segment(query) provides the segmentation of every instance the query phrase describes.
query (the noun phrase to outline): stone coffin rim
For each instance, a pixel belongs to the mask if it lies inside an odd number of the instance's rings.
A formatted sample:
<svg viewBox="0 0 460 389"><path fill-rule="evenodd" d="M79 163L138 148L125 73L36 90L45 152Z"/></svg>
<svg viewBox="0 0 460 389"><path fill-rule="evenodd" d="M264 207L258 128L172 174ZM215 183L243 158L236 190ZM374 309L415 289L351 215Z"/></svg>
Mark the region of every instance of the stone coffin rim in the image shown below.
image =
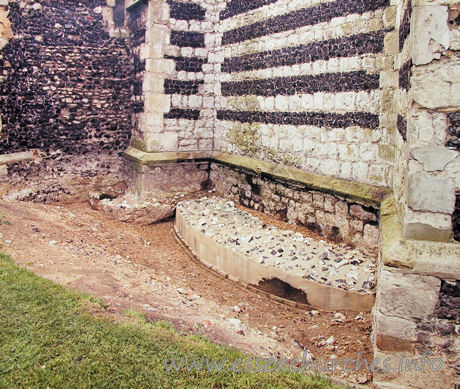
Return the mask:
<svg viewBox="0 0 460 389"><path fill-rule="evenodd" d="M220 152L202 151L180 152L146 152L130 147L124 153L125 157L141 165L182 162L191 161L204 161L220 163L258 174L268 176L282 181L300 184L303 186L326 193L335 194L349 199L376 206L379 206L386 196L391 193L390 189L386 187L369 185L346 180L334 177L312 173L299 169L260 160L255 158Z"/></svg>
<svg viewBox="0 0 460 389"><path fill-rule="evenodd" d="M375 293L360 293L322 284L300 277L293 273L283 270L260 264L254 258L221 245L214 240L189 224L182 215L181 210L177 207L174 228L177 235L199 261L209 268L213 269L225 274L231 279L255 287L263 280L278 279L295 288L302 290L307 296L307 300L303 303L316 309L333 312L342 310L356 312L370 312L375 300Z"/></svg>

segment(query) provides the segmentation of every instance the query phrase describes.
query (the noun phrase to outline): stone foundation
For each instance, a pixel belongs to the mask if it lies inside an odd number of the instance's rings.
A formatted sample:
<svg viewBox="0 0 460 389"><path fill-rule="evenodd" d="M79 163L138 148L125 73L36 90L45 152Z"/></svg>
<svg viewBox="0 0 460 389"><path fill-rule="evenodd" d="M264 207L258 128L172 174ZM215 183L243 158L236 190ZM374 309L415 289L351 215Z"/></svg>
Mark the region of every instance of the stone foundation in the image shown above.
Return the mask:
<svg viewBox="0 0 460 389"><path fill-rule="evenodd" d="M2 197L41 202L70 202L87 201L91 191L101 191L111 196L116 197L125 192L127 188L126 179L126 162L119 157L102 153L82 155L66 155L61 153L45 154L36 151L0 155L0 196Z"/></svg>
<svg viewBox="0 0 460 389"><path fill-rule="evenodd" d="M375 252L378 252L379 236L379 207L348 200L346 197L313 190L306 185L299 183L270 179L269 177L242 169L223 165L219 163L211 163L210 181L217 194L228 198L248 207L276 216L292 224L304 225L330 239L360 247L365 247Z"/></svg>
<svg viewBox="0 0 460 389"><path fill-rule="evenodd" d="M140 164L131 158L127 161L130 180L129 186L132 192L144 195L155 194L159 195L163 197L173 196L178 193L184 193L182 194L197 192L206 189L209 184L209 162L205 160L196 160L173 161L161 160L156 163L152 163Z"/></svg>
<svg viewBox="0 0 460 389"><path fill-rule="evenodd" d="M374 382L383 387L453 387L460 367L458 356L460 352L459 328L460 310L460 273L458 263L460 256L460 248L458 244L405 240L393 199L390 197L382 203L382 215L381 222L382 234L380 267L377 275L378 285L376 300L373 310L373 336L375 357L382 359L390 358L391 371L374 373ZM423 372L413 367L409 370L405 370L406 360L415 360L421 366L425 352L425 368ZM430 370L430 362L439 367L442 362L442 368L435 371ZM403 364L402 371L400 366L401 358Z"/></svg>

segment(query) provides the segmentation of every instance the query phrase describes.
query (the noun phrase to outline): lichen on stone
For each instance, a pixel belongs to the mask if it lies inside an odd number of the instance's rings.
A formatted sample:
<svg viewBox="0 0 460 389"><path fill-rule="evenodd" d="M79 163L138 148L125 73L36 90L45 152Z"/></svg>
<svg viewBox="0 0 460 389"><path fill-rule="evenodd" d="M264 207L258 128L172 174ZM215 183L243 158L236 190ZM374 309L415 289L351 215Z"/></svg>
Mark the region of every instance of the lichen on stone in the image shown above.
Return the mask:
<svg viewBox="0 0 460 389"><path fill-rule="evenodd" d="M230 144L234 146L241 152L245 155L250 156L256 156L260 153L261 149L261 137L259 131L260 127L260 123L236 123L232 129L227 132L226 136Z"/></svg>

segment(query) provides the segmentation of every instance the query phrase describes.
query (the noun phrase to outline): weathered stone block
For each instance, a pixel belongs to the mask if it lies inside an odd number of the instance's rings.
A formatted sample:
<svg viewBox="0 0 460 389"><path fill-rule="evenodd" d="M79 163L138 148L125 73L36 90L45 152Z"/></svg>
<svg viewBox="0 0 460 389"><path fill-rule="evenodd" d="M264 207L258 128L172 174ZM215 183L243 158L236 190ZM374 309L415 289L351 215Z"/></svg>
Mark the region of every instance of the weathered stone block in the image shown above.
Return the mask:
<svg viewBox="0 0 460 389"><path fill-rule="evenodd" d="M350 206L350 215L359 219L366 222L371 221L377 221L377 219L376 215L363 209L363 207L359 205L355 204Z"/></svg>
<svg viewBox="0 0 460 389"><path fill-rule="evenodd" d="M415 6L413 12L413 23L414 27L412 60L415 65L421 65L429 63L434 59L439 59L442 53L449 47L450 41L450 33L448 25L448 7L439 5L427 5L423 6Z"/></svg>
<svg viewBox="0 0 460 389"><path fill-rule="evenodd" d="M176 151L178 147L178 135L175 133L168 133L170 132L161 134L159 141L159 145L160 151Z"/></svg>
<svg viewBox="0 0 460 389"><path fill-rule="evenodd" d="M11 28L11 24L8 18L8 14L6 10L2 8L1 10L0 8L0 38L8 39L13 37L13 32ZM5 4L0 3L0 5L7 5L8 1L7 0Z"/></svg>
<svg viewBox="0 0 460 389"><path fill-rule="evenodd" d="M364 230L363 239L365 245L370 248L377 248L379 244L380 235L379 228L375 226L368 224L364 226Z"/></svg>
<svg viewBox="0 0 460 389"><path fill-rule="evenodd" d="M434 171L443 171L447 164L454 160L457 155L457 152L447 149L442 146L434 146L412 149L411 156L422 164L425 171L433 172Z"/></svg>
<svg viewBox="0 0 460 389"><path fill-rule="evenodd" d="M313 202L314 206L319 207L317 208L323 209L324 207L324 195L323 195L319 193L314 193L313 196Z"/></svg>
<svg viewBox="0 0 460 389"><path fill-rule="evenodd" d="M411 89L412 95L415 101L424 107L431 109L443 109L447 111L455 111L460 105L460 60L447 62L441 61L422 67L415 67L413 71L413 75L411 79Z"/></svg>
<svg viewBox="0 0 460 389"><path fill-rule="evenodd" d="M347 202L343 201L338 201L335 205L335 209L337 214L340 215L348 215L348 206Z"/></svg>
<svg viewBox="0 0 460 389"><path fill-rule="evenodd" d="M157 74L153 73L146 73L144 77L143 87L143 91L145 92L164 93L164 81L163 77L159 77Z"/></svg>
<svg viewBox="0 0 460 389"><path fill-rule="evenodd" d="M409 208L405 208L404 227L404 234L406 239L411 239L431 241L441 241L445 242L450 240L452 237L452 219L450 215L428 212L414 212Z"/></svg>
<svg viewBox="0 0 460 389"><path fill-rule="evenodd" d="M385 315L395 316L409 320L418 319L424 319L433 313L438 302L441 280L435 277L412 274L405 274L401 272L394 272L383 270L379 280L378 303L378 310Z"/></svg>
<svg viewBox="0 0 460 389"><path fill-rule="evenodd" d="M442 178L432 177L422 172L418 172L412 174L409 178L409 182L407 196L408 200L407 201L408 206L414 210L433 212L438 212L448 214L453 214L455 203L454 188L451 180Z"/></svg>
<svg viewBox="0 0 460 389"><path fill-rule="evenodd" d="M434 144L440 144L445 142L447 126L448 127L446 115L442 113L430 111L423 109L413 110L412 111L408 118L408 140L413 144L430 146Z"/></svg>
<svg viewBox="0 0 460 389"><path fill-rule="evenodd" d="M383 351L398 351L411 350L413 347L413 343L416 339L416 325L413 321L398 317L392 316L388 316L377 311L374 311L374 331L375 341L378 348Z"/></svg>
<svg viewBox="0 0 460 389"><path fill-rule="evenodd" d="M355 231L359 232L363 232L364 224L361 220L351 220L350 223L350 227Z"/></svg>
<svg viewBox="0 0 460 389"><path fill-rule="evenodd" d="M154 93L145 93L144 113L159 113L168 112L170 109L171 100L169 95L166 95Z"/></svg>

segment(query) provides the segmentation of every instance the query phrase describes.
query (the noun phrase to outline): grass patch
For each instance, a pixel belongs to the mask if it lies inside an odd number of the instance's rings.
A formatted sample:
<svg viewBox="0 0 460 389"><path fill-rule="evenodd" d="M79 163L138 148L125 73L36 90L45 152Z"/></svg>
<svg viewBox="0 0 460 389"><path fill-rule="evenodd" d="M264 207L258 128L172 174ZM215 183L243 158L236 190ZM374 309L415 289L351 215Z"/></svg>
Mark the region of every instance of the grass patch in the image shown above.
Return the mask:
<svg viewBox="0 0 460 389"><path fill-rule="evenodd" d="M104 310L102 304L86 295L74 292L35 275L31 272L16 265L7 256L0 254L0 387L79 387L172 387L179 388L202 387L231 387L278 388L282 387L331 388L336 387L323 378L291 373L234 373L226 370L236 358L246 358L241 352L218 346L198 336L185 336L174 331L171 326L163 322L149 323L139 314L131 312L126 323L121 324L107 318L91 315L90 310ZM170 361L174 358L188 357L190 361L194 358L227 359L224 369L219 372L176 370L166 371L164 365L165 356Z"/></svg>

